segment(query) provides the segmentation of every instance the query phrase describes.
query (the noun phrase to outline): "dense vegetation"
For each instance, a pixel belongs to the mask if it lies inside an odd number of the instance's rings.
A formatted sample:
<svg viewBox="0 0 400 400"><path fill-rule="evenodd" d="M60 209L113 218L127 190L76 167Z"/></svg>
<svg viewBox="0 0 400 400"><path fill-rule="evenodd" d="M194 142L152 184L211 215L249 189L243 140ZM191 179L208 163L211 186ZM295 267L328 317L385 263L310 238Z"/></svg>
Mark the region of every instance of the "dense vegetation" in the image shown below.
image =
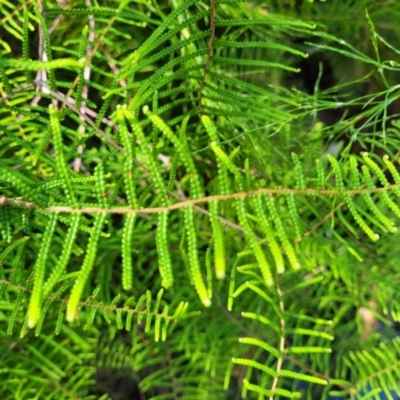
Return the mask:
<svg viewBox="0 0 400 400"><path fill-rule="evenodd" d="M400 138L399 107L400 3L396 1L351 0L242 2L235 0L47 1L19 1L1 3L0 36L0 389L1 399L286 399L395 399L400 392L400 345L397 328L400 317L400 234L397 228L400 216Z"/></svg>

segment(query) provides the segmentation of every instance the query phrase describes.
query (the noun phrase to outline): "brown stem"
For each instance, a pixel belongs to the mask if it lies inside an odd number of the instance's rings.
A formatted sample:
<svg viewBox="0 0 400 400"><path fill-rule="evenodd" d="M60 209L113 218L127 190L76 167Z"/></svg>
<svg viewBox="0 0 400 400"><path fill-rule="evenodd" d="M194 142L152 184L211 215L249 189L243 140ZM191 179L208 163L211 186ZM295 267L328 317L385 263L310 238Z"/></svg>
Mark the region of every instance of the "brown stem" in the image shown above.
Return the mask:
<svg viewBox="0 0 400 400"><path fill-rule="evenodd" d="M199 107L202 115L206 115L202 102L202 95L205 83L207 73L211 58L215 36L215 16L216 0L211 0L210 9L210 30L211 30L208 48L207 55L204 67L202 79L200 84L199 93Z"/></svg>

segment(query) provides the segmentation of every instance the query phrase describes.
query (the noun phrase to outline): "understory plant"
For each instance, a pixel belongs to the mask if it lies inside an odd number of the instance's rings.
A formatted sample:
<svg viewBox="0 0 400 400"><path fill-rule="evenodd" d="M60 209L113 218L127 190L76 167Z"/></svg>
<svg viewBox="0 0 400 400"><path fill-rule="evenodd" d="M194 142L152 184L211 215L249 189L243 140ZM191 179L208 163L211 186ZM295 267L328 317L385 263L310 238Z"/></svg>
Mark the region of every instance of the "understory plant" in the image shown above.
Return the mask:
<svg viewBox="0 0 400 400"><path fill-rule="evenodd" d="M400 207L399 38L400 3L395 1L351 0L246 2L238 0L44 1L1 1L0 42L0 399L217 399L396 399L400 391L400 342L398 337L400 266Z"/></svg>

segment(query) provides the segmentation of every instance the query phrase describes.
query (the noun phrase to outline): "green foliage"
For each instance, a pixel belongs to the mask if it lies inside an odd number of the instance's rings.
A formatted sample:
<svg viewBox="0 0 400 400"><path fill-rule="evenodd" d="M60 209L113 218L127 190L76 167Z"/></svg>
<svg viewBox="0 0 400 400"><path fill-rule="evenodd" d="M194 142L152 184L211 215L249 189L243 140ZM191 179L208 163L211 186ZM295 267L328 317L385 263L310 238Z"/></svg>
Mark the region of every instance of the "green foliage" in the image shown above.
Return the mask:
<svg viewBox="0 0 400 400"><path fill-rule="evenodd" d="M350 1L270 1L262 4L228 0L206 3L194 0L91 2L5 2L0 9L0 332L0 391L3 399L118 398L98 377L128 371L130 385L137 389L124 398L169 399L240 399L328 398L332 394L354 399L373 398L382 392L390 400L399 389L399 344L396 327L400 319L398 202L400 198L398 92L399 59L397 20L400 10L396 2ZM307 85L307 62L315 56L318 68L310 89ZM334 68L331 85L326 85L327 65ZM334 115L335 123L329 123L326 114Z"/></svg>

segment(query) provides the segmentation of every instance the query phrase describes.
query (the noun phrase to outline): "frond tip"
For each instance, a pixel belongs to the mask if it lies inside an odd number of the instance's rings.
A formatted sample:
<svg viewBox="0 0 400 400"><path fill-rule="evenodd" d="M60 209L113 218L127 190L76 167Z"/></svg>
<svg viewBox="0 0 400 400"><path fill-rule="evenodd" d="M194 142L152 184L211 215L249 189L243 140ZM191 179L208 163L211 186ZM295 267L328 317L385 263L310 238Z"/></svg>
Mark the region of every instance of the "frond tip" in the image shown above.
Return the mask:
<svg viewBox="0 0 400 400"><path fill-rule="evenodd" d="M66 318L68 322L73 322L77 317L77 313L81 297L85 286L95 262L96 258L99 237L107 216L106 212L96 214L92 233L89 240L84 261L80 271L79 272L69 298L67 305Z"/></svg>
<svg viewBox="0 0 400 400"><path fill-rule="evenodd" d="M31 328L35 327L39 320L41 315L41 311L43 300L43 287L46 269L46 265L50 250L51 243L56 225L58 216L55 212L51 217L44 234L37 260L35 264L34 283L30 302L28 310L28 327Z"/></svg>
<svg viewBox="0 0 400 400"><path fill-rule="evenodd" d="M191 276L193 282L196 290L200 299L205 307L210 307L212 303L205 285L201 272L197 244L197 237L195 229L194 221L194 217L193 206L185 207L185 223L187 235L188 245L188 253Z"/></svg>

